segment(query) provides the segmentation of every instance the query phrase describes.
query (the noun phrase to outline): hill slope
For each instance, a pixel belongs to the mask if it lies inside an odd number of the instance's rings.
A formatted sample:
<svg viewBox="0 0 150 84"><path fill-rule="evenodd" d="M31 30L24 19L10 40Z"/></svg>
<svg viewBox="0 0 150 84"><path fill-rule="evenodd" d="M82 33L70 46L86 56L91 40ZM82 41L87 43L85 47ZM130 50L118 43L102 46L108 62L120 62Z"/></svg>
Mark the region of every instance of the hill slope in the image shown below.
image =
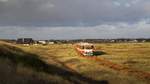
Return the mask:
<svg viewBox="0 0 150 84"><path fill-rule="evenodd" d="M107 82L105 81L99 81L93 80L89 78L85 77L78 73L70 71L70 70L62 68L59 67L54 65L48 64L43 61L35 54L33 54L26 52L19 48L15 46L13 46L7 43L1 42L0 43L0 80L0 84L37 84L74 84L92 84L90 83L99 84L107 84Z"/></svg>

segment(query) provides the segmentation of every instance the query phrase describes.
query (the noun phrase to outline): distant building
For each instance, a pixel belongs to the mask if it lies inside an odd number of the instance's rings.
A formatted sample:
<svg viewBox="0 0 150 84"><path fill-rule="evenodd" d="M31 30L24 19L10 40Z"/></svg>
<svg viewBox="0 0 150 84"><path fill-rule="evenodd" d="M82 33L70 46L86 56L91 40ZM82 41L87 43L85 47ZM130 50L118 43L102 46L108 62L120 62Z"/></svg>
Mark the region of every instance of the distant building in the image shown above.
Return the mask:
<svg viewBox="0 0 150 84"><path fill-rule="evenodd" d="M142 42L146 42L146 40L142 40Z"/></svg>
<svg viewBox="0 0 150 84"><path fill-rule="evenodd" d="M116 41L114 40L110 40L110 42L114 43Z"/></svg>
<svg viewBox="0 0 150 84"><path fill-rule="evenodd" d="M18 44L34 44L34 40L31 38L18 38L16 42Z"/></svg>
<svg viewBox="0 0 150 84"><path fill-rule="evenodd" d="M40 40L36 42L39 44L47 45L50 44L54 44L54 42L45 40Z"/></svg>
<svg viewBox="0 0 150 84"><path fill-rule="evenodd" d="M139 41L135 39L136 40L132 39L134 40L130 40L129 42L137 43Z"/></svg>
<svg viewBox="0 0 150 84"><path fill-rule="evenodd" d="M47 44L47 42L43 40L39 40L38 43L39 44Z"/></svg>
<svg viewBox="0 0 150 84"><path fill-rule="evenodd" d="M48 42L48 44L54 44L54 42Z"/></svg>

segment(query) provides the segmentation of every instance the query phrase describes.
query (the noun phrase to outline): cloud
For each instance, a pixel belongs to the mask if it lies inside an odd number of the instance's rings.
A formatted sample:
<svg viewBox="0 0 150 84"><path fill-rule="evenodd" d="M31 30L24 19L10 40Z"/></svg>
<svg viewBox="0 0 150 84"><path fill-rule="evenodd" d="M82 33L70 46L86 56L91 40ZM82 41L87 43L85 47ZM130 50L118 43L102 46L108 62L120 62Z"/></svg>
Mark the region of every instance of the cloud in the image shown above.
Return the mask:
<svg viewBox="0 0 150 84"><path fill-rule="evenodd" d="M36 39L78 39L83 38L81 39L90 38L149 38L150 34L150 28L149 20L143 20L134 24L122 23L108 24L104 24L91 27L90 26L88 27L27 27L13 26L15 27L10 26L0 27L0 32L1 30L0 37L0 38L4 38L2 37L9 38L13 38L26 37L30 37Z"/></svg>
<svg viewBox="0 0 150 84"><path fill-rule="evenodd" d="M149 37L149 31L150 33L149 26L149 22L148 18L150 17L150 1L148 0L0 0L0 38L7 38L28 37L33 37L37 39L55 38L59 39L60 38L64 39L85 38L109 38L130 37Z"/></svg>
<svg viewBox="0 0 150 84"><path fill-rule="evenodd" d="M121 5L118 1L112 2L115 3L113 4L117 6L121 6Z"/></svg>
<svg viewBox="0 0 150 84"><path fill-rule="evenodd" d="M131 23L136 22L146 17L150 17L149 7L150 1L146 0L1 0L0 3L0 25L4 25L7 26L11 25L14 26L18 25L23 26L50 26L93 26L105 23L122 22L126 22Z"/></svg>
<svg viewBox="0 0 150 84"><path fill-rule="evenodd" d="M8 2L8 0L0 0L0 2Z"/></svg>

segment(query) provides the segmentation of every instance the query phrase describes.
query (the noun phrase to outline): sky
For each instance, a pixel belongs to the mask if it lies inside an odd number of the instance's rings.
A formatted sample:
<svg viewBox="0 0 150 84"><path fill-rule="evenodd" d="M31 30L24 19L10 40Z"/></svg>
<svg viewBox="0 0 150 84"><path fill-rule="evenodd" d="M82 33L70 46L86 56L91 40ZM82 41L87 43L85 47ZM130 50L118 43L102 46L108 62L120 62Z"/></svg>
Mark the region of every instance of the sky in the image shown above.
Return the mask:
<svg viewBox="0 0 150 84"><path fill-rule="evenodd" d="M87 39L120 38L150 38L150 0L0 0L0 39L14 39L24 37L28 37L36 39Z"/></svg>

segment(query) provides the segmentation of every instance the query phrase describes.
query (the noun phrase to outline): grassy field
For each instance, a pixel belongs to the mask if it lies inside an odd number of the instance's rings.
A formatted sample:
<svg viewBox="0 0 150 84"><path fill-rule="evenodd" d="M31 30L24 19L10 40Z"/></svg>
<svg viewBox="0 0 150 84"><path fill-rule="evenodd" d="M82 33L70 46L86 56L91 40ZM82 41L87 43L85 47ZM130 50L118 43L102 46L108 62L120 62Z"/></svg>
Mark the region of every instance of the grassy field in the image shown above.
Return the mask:
<svg viewBox="0 0 150 84"><path fill-rule="evenodd" d="M149 84L150 80L140 79L136 78L136 77L121 73L106 66L101 65L96 61L92 60L79 56L75 50L73 45L69 44L57 44L44 46L40 45L33 45L29 46L19 45L15 45L2 42L0 42L0 74L2 74L0 77L0 84L35 84L33 83L42 84ZM95 44L97 49L102 51L106 53L105 54L97 56L99 58L104 58L113 62L119 64L147 72L149 72L150 70L150 43L120 43L112 44L106 43L108 44Z"/></svg>
<svg viewBox="0 0 150 84"><path fill-rule="evenodd" d="M116 63L125 65L133 68L136 69L144 71L150 72L150 43L118 43L116 44L97 44L96 47L98 50L101 50L107 54L105 54L98 57L102 57Z"/></svg>

